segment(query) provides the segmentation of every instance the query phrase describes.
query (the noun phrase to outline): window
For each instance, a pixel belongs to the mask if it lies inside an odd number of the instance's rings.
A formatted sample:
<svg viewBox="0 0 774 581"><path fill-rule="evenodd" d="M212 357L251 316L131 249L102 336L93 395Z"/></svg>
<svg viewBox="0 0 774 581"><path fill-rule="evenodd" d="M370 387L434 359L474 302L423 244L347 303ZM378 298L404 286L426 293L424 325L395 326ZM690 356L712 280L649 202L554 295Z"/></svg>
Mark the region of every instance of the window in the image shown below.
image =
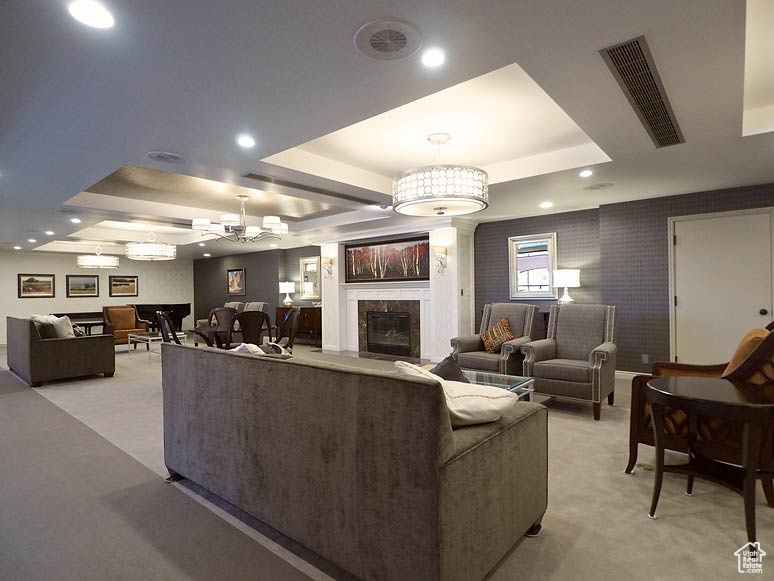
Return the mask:
<svg viewBox="0 0 774 581"><path fill-rule="evenodd" d="M556 298L552 283L552 270L555 266L555 233L541 235L514 237L509 238L511 293L511 299L524 298Z"/></svg>

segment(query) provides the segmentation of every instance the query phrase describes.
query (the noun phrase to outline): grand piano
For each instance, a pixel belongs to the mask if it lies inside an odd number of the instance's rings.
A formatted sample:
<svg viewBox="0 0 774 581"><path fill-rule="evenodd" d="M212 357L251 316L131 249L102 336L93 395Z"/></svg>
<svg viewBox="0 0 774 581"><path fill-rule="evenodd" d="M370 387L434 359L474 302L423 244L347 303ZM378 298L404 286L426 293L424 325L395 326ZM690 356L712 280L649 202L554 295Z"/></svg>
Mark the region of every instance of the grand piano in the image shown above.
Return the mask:
<svg viewBox="0 0 774 581"><path fill-rule="evenodd" d="M160 304L135 304L129 305L135 307L140 318L149 322L151 330L158 331L158 321L156 315L156 311L163 311L168 313L174 324L176 331L182 331L182 320L191 314L191 303L167 304L158 303Z"/></svg>

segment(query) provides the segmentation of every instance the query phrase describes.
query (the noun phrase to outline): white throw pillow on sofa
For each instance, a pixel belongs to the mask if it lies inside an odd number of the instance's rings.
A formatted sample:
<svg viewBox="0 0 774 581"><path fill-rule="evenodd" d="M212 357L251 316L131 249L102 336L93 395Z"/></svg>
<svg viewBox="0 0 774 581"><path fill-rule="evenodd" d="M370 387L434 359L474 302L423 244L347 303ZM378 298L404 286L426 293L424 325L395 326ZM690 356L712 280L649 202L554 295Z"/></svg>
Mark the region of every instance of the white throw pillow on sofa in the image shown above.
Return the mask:
<svg viewBox="0 0 774 581"><path fill-rule="evenodd" d="M59 317L52 315L32 315L30 318L34 321L42 323L47 323L53 325L56 333L57 338L74 338L75 336L71 320L67 316Z"/></svg>
<svg viewBox="0 0 774 581"><path fill-rule="evenodd" d="M269 343L262 347L269 348L268 352L258 345L247 343L243 343L229 350L238 353L245 353L258 356L282 359L288 359L293 357L292 353L275 343Z"/></svg>
<svg viewBox="0 0 774 581"><path fill-rule="evenodd" d="M397 371L402 374L424 377L438 381L443 388L451 423L453 428L485 423L494 422L519 399L516 395L506 390L499 388L446 380L418 366L398 360L395 365Z"/></svg>

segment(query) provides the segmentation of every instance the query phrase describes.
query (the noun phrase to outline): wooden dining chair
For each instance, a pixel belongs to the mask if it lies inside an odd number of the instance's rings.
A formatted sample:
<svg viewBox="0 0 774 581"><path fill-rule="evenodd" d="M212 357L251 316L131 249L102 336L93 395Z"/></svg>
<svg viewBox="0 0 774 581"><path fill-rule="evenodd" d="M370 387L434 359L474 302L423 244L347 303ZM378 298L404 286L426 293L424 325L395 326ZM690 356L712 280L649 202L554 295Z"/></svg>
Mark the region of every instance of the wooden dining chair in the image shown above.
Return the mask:
<svg viewBox="0 0 774 581"><path fill-rule="evenodd" d="M175 343L181 346L181 343L176 333L175 326L169 314L164 311L156 311L156 317L158 321L160 331L162 336L163 342L168 343Z"/></svg>
<svg viewBox="0 0 774 581"><path fill-rule="evenodd" d="M229 348L236 343L248 343L258 345L263 344L263 333L268 331L270 341L270 320L267 313L260 311L243 311L234 315L231 321L228 335L224 347Z"/></svg>
<svg viewBox="0 0 774 581"><path fill-rule="evenodd" d="M277 337L275 342L287 350L292 352L296 335L298 330L299 320L301 312L300 308L291 308L286 314L281 324L278 321Z"/></svg>
<svg viewBox="0 0 774 581"><path fill-rule="evenodd" d="M664 362L654 362L651 375L638 375L632 381L629 451L629 460L625 472L631 474L636 465L639 444L654 445L653 424L649 405L646 400L647 382L653 377L676 376L693 376L722 378L747 384L756 389L774 391L774 332L764 333L759 330L748 333L730 362L711 365L694 365L682 363ZM743 444L742 426L712 417L699 417L698 422L698 440L694 445L701 454L730 464L741 465ZM689 418L682 409L668 409L664 417L665 427L664 440L666 449L688 453L690 444L689 431ZM770 474L774 469L774 425L768 428L763 435L759 463L760 469ZM774 508L774 483L770 476L760 479L768 505ZM742 344L755 334L756 346L743 358Z"/></svg>

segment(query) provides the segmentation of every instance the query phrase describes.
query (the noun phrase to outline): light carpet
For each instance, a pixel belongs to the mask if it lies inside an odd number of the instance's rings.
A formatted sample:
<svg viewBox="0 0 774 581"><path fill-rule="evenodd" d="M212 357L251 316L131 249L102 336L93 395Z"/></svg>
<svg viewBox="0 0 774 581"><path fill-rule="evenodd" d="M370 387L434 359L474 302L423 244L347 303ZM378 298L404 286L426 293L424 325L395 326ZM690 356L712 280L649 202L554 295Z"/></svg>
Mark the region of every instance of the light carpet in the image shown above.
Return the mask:
<svg viewBox="0 0 774 581"><path fill-rule="evenodd" d="M638 471L633 475L622 474L628 458L629 381L617 381L615 408L603 404L601 421L593 422L590 405L549 400L549 503L541 536L535 539L522 539L489 577L494 580L525 579L729 579L737 577L735 552L746 540L741 497L721 487L697 479L693 498L684 495L685 478L666 474L656 521L646 518L653 486L653 472ZM38 392L157 473L164 475L159 356L133 356L129 359L124 351L117 353L116 377L55 383L39 388ZM296 356L376 369L391 369L391 362L325 353L297 346ZM774 550L774 509L768 508L758 487L758 535L762 548ZM253 538L291 562L300 557L285 544L253 530ZM335 574L305 560L307 574L320 578ZM641 445L639 462L653 464L653 448ZM222 513L234 526L245 528L244 522ZM680 454L668 454L667 462L681 460ZM774 569L774 556L769 568Z"/></svg>

